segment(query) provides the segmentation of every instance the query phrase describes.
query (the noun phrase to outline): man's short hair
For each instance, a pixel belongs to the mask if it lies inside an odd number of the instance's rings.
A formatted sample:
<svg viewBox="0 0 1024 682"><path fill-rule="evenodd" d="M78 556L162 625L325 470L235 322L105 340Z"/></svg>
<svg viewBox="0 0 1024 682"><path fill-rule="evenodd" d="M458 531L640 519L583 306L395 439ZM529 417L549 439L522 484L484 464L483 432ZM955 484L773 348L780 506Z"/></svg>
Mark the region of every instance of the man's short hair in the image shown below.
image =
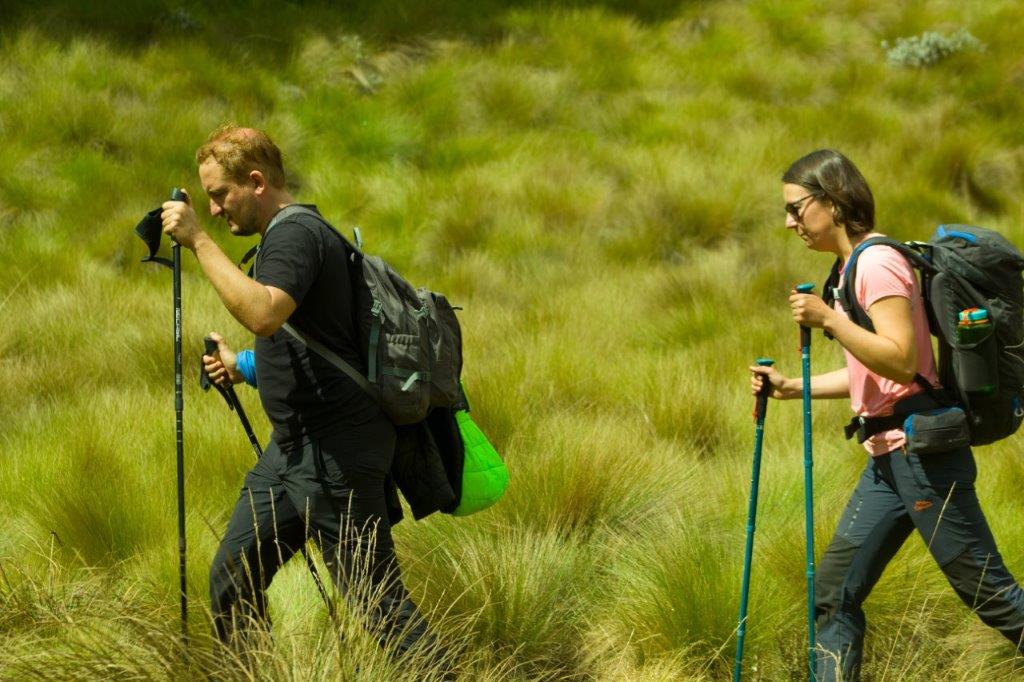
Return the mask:
<svg viewBox="0 0 1024 682"><path fill-rule="evenodd" d="M196 152L196 161L199 166L212 157L223 169L227 177L236 183L242 184L248 180L249 174L252 170L260 170L271 186L279 189L285 187L285 175L280 150L264 132L253 128L243 127L232 124L226 124L219 127L210 134L206 141Z"/></svg>

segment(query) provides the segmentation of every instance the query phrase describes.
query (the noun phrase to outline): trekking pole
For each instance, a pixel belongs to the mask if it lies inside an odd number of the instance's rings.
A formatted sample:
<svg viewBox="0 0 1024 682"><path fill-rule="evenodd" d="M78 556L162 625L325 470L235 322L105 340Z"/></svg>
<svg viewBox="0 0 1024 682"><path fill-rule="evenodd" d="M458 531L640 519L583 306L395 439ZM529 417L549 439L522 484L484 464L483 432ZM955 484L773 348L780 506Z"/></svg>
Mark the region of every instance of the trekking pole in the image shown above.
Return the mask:
<svg viewBox="0 0 1024 682"><path fill-rule="evenodd" d="M181 259L180 244L172 239L173 298L174 312L175 397L176 423L177 512L178 522L179 574L181 621L183 642L188 645L187 618L186 534L185 515L183 427L182 355L181 290ZM187 201L187 196L178 188L173 188L171 194L172 201Z"/></svg>
<svg viewBox="0 0 1024 682"><path fill-rule="evenodd" d="M800 334L802 373L805 497L806 562L808 626L809 640L808 644L809 678L812 682L816 679L815 666L815 635L814 552L813 493L813 472L811 392L811 374L810 355L811 335L809 327L800 324ZM811 294L814 288L812 282L796 285L797 293Z"/></svg>
<svg viewBox="0 0 1024 682"><path fill-rule="evenodd" d="M183 426L182 361L181 288L181 266L180 245L172 239L172 261L158 256L162 235L161 207L148 213L136 227L135 232L147 245L150 253L141 262L153 262L170 268L173 274L174 354L175 377L176 456L179 575L179 583L182 641L184 646L188 646L187 611L186 541L185 515ZM171 201L188 201L186 194L179 188L171 188Z"/></svg>
<svg viewBox="0 0 1024 682"><path fill-rule="evenodd" d="M226 401L229 408L237 414L250 443L257 458L261 458L263 453L253 429L232 385L224 386L210 381L201 364L200 385L204 391L209 390L210 386L214 386ZM333 604L330 598L314 563L303 544L301 552L319 593L327 607L329 616L333 622L335 616ZM218 349L217 342L207 335L204 339L204 346L205 354L212 356Z"/></svg>
<svg viewBox="0 0 1024 682"><path fill-rule="evenodd" d="M734 682L738 682L741 678L742 659L746 628L748 599L757 506L760 468L764 425L766 415L768 398L771 392L771 384L766 375L762 376L763 382L756 399L754 415L755 425L755 442L754 446L750 496L748 506L748 513L746 529L746 541L737 636L737 642L733 678ZM767 358L758 358L757 365L770 368L775 362Z"/></svg>
<svg viewBox="0 0 1024 682"><path fill-rule="evenodd" d="M754 554L754 528L758 513L758 482L761 477L761 444L764 439L765 417L768 413L768 397L771 393L771 382L764 376L754 409L754 466L751 475L751 498L746 513L746 548L743 554L743 580L739 595L739 623L736 629L736 661L732 669L732 680L738 682L742 674L743 656L743 641L746 635L746 601L750 595L751 581L751 565ZM775 360L760 356L757 363L762 367L770 367L775 364Z"/></svg>

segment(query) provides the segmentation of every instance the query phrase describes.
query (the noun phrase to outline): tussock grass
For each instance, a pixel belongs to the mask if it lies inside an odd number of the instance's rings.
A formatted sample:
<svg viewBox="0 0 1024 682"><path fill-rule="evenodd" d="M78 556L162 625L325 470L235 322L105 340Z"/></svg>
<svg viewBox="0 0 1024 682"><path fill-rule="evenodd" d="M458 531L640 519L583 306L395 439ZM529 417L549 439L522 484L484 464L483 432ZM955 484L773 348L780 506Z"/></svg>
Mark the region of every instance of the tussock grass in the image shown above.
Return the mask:
<svg viewBox="0 0 1024 682"><path fill-rule="evenodd" d="M473 646L512 663L518 674L530 679L586 677L586 670L579 667L587 655L579 648L581 616L593 586L579 585L577 576L593 574L597 557L590 546L575 536L566 537L556 531L477 524L462 525L447 520L402 537L414 558L415 590L422 604L436 604L435 613L442 613L441 624L451 619L468 623Z"/></svg>
<svg viewBox="0 0 1024 682"><path fill-rule="evenodd" d="M270 592L274 628L245 659L210 641L205 601L208 565L252 454L234 414L194 385L202 335L218 329L238 348L249 344L186 253L184 258L185 422L192 643L186 663L177 640L170 275L138 261L143 251L130 228L180 184L204 207L191 156L208 131L226 119L263 126L282 145L297 197L315 203L345 232L360 224L367 248L463 307L467 385L476 418L511 465L512 487L500 505L468 520L438 517L394 529L406 581L466 679L721 679L732 662L753 434L746 367L758 356L773 356L784 373L798 373L797 337L784 302L794 282L823 280L828 259L802 250L782 228L778 175L797 156L824 145L847 151L873 183L880 229L898 238L927 238L936 222L975 221L1024 243L1024 163L1017 2L746 2L453 2L437 7L406 2L282 5L245 10L135 0L128 9L15 2L0 39L0 495L0 677L155 679L429 679L440 674L426 658L391 661L349 608L331 624L301 563L284 568ZM918 538L910 539L870 598L866 676L881 679L1024 679L1021 658L958 603ZM783 680L803 675L805 618L801 425L797 403L771 403L767 426L747 646L747 674ZM816 543L824 548L865 459L837 436L848 406L836 401L815 405ZM1007 566L1022 574L1019 437L978 451L978 489ZM965 27L988 46L915 72L887 66L881 41ZM814 369L839 367L841 350L814 337ZM254 392L239 393L258 434L269 432ZM207 223L235 260L252 244Z"/></svg>

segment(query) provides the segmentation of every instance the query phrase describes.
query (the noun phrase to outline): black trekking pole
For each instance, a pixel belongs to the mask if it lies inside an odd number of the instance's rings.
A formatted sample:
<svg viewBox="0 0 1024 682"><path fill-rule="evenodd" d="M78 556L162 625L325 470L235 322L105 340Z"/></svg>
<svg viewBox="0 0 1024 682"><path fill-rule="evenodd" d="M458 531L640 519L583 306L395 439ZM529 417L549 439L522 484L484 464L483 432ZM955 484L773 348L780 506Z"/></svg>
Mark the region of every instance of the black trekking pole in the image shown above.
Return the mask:
<svg viewBox="0 0 1024 682"><path fill-rule="evenodd" d="M176 441L178 542L181 625L183 645L188 646L187 616L186 536L185 515L183 429L182 360L181 289L181 266L180 245L172 239L172 259L169 263L166 259L156 257L162 232L161 209L153 209L134 230L149 246L151 254L142 261L150 261L170 267L173 272L173 295ZM171 201L188 201L185 193L178 188L172 188Z"/></svg>
<svg viewBox="0 0 1024 682"><path fill-rule="evenodd" d="M200 367L200 387L207 392L211 386L215 387L225 400L229 408L237 414L257 459L261 458L263 453L260 445L243 407L238 398L233 386L222 386L210 380L201 362ZM333 622L335 618L334 607L315 565L308 553L304 542L301 551L309 571L316 585L317 589L327 608L329 616ZM217 342L207 335L204 339L204 346L205 354L212 356L218 349Z"/></svg>
<svg viewBox="0 0 1024 682"><path fill-rule="evenodd" d="M733 674L733 681L737 682L741 679L742 661L746 629L748 601L759 486L759 480L764 428L768 399L772 389L768 376L762 376L762 385L756 399L754 414L755 426L755 441L754 445L750 495L748 507L744 564L741 591L740 609L737 633L737 642ZM765 358L758 358L757 365L770 368L775 361Z"/></svg>

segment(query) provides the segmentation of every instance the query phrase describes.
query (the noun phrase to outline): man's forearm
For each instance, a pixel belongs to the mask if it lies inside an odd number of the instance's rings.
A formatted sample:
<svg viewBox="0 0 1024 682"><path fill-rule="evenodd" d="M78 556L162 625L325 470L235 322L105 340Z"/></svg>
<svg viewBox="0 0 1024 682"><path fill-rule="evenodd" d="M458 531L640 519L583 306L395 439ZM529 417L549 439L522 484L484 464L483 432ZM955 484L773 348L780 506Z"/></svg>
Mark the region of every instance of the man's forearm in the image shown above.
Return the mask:
<svg viewBox="0 0 1024 682"><path fill-rule="evenodd" d="M195 240L193 251L207 278L211 283L227 309L238 322L254 333L261 328L269 314L271 299L266 287L254 281L241 272L212 239L204 233Z"/></svg>

